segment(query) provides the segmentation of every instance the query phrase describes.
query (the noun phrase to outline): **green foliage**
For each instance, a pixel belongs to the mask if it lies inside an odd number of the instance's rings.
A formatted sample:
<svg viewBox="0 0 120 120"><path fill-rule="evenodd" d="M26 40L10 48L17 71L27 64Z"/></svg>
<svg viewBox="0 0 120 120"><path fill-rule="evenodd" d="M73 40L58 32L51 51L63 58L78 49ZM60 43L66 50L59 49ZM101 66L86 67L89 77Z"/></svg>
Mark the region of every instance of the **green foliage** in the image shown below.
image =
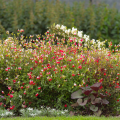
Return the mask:
<svg viewBox="0 0 120 120"><path fill-rule="evenodd" d="M114 45L119 43L120 41L120 35L119 37L120 31L120 25L119 27L120 21L120 16L118 10L113 7L114 8L110 8L105 4L101 4L93 5L89 4L86 8L84 2L75 2L73 6L71 8L69 4L67 4L63 3L58 0L52 0L51 2L48 0L41 0L34 2L32 1L34 0L11 0L6 2L5 0L1 0L0 3L0 29L2 26L2 30L1 28L0 31L3 35L4 31L3 33L4 30L16 33L18 28L19 29L24 29L24 35L25 37L31 35L40 34L41 32L42 36L50 26L54 23L64 24L65 25L69 28L73 27L77 27L79 29L77 30L82 30L85 34L89 34L91 38L103 40L108 39L108 40L112 40L113 44ZM4 38L4 36L1 37Z"/></svg>

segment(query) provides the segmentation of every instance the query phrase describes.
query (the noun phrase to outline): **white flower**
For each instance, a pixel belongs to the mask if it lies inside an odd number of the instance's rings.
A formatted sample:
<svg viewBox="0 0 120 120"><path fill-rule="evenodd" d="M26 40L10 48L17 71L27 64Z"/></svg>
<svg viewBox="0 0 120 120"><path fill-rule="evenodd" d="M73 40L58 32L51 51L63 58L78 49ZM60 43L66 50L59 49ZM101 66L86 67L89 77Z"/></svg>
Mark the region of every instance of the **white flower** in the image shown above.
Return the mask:
<svg viewBox="0 0 120 120"><path fill-rule="evenodd" d="M34 113L36 114L31 113L30 115L32 116L36 116L38 114Z"/></svg>
<svg viewBox="0 0 120 120"><path fill-rule="evenodd" d="M97 43L95 41L95 39L92 39L91 43L92 41L92 45L93 44Z"/></svg>
<svg viewBox="0 0 120 120"><path fill-rule="evenodd" d="M69 29L64 31L66 32L64 33L67 33L69 36L69 33L72 31Z"/></svg>
<svg viewBox="0 0 120 120"><path fill-rule="evenodd" d="M60 25L58 23L55 27L55 28L59 29L60 27Z"/></svg>
<svg viewBox="0 0 120 120"><path fill-rule="evenodd" d="M78 36L81 37L82 37L83 31L78 31Z"/></svg>
<svg viewBox="0 0 120 120"><path fill-rule="evenodd" d="M72 27L72 29L71 33L73 34L77 34L77 28Z"/></svg>
<svg viewBox="0 0 120 120"><path fill-rule="evenodd" d="M41 109L45 108L43 107L45 106L41 106Z"/></svg>
<svg viewBox="0 0 120 120"><path fill-rule="evenodd" d="M87 45L88 44L84 44L85 48Z"/></svg>
<svg viewBox="0 0 120 120"><path fill-rule="evenodd" d="M31 107L27 108L27 110L32 111L33 111L33 108L29 108Z"/></svg>
<svg viewBox="0 0 120 120"><path fill-rule="evenodd" d="M65 114L66 113L62 111L61 114Z"/></svg>
<svg viewBox="0 0 120 120"><path fill-rule="evenodd" d="M98 41L98 48L100 48L101 42Z"/></svg>
<svg viewBox="0 0 120 120"><path fill-rule="evenodd" d="M4 117L4 114L2 112L1 116Z"/></svg>
<svg viewBox="0 0 120 120"><path fill-rule="evenodd" d="M63 26L63 25L59 28L64 31L66 30L66 26Z"/></svg>
<svg viewBox="0 0 120 120"><path fill-rule="evenodd" d="M74 86L77 86L76 82L75 84L74 82Z"/></svg>
<svg viewBox="0 0 120 120"><path fill-rule="evenodd" d="M87 36L85 33L83 37L85 40Z"/></svg>
<svg viewBox="0 0 120 120"><path fill-rule="evenodd" d="M64 112L68 112L69 111L65 109Z"/></svg>

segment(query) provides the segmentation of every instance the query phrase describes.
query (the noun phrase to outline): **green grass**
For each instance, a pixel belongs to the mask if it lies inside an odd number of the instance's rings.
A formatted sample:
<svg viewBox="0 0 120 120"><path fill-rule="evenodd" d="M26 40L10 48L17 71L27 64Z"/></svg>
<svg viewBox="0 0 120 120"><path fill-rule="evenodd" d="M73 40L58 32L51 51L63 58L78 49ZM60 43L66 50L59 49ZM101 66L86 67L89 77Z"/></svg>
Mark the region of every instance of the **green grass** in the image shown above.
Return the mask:
<svg viewBox="0 0 120 120"><path fill-rule="evenodd" d="M101 117L87 116L86 117L80 116L73 116L75 117L71 116L73 117L33 117L27 118L21 117L7 118L0 118L0 120L120 120L120 117Z"/></svg>

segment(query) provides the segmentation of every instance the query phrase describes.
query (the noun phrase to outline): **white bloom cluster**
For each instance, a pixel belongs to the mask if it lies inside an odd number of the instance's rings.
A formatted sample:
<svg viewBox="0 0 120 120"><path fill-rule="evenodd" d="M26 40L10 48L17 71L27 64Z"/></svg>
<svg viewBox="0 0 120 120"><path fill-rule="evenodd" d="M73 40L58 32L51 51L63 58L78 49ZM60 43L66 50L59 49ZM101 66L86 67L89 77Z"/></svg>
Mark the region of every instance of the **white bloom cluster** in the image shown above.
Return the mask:
<svg viewBox="0 0 120 120"><path fill-rule="evenodd" d="M13 116L14 115L13 112L11 112L7 110L0 110L0 117L4 117Z"/></svg>
<svg viewBox="0 0 120 120"><path fill-rule="evenodd" d="M77 35L73 38L77 39L75 41L79 43L80 43L84 42L84 46L86 47L90 44L95 45L97 45L98 49L102 49L101 48L104 44L106 42L101 42L98 40L92 39L91 41L89 35L84 34L83 36L83 31L78 31L77 28L72 27L72 31L71 29L67 29L67 27L66 26L57 24L56 26L55 24L55 28L62 30L66 33L69 37L71 37L72 40L72 36L69 36L70 35ZM80 40L81 39L83 40Z"/></svg>

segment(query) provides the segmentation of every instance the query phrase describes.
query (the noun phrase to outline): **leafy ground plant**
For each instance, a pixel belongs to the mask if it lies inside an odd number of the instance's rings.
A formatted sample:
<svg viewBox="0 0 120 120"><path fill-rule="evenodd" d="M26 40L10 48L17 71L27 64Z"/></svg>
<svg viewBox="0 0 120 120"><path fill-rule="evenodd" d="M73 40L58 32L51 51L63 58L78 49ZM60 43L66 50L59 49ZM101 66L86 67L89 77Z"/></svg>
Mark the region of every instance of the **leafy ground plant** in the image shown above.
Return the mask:
<svg viewBox="0 0 120 120"><path fill-rule="evenodd" d="M102 112L102 109L106 109L102 107L105 107L105 105L109 104L109 101L108 101L104 98L108 96L106 95L101 94L103 93L99 93L99 90L102 85L102 83L100 82L98 83L96 83L89 87L90 86L84 87L79 87L81 88L77 91L71 94L71 98L74 99L78 99L77 102L71 105L72 107L79 106L84 106L84 109L87 109L84 111L90 112L92 111L95 115L100 116ZM90 114L89 112L88 114Z"/></svg>

